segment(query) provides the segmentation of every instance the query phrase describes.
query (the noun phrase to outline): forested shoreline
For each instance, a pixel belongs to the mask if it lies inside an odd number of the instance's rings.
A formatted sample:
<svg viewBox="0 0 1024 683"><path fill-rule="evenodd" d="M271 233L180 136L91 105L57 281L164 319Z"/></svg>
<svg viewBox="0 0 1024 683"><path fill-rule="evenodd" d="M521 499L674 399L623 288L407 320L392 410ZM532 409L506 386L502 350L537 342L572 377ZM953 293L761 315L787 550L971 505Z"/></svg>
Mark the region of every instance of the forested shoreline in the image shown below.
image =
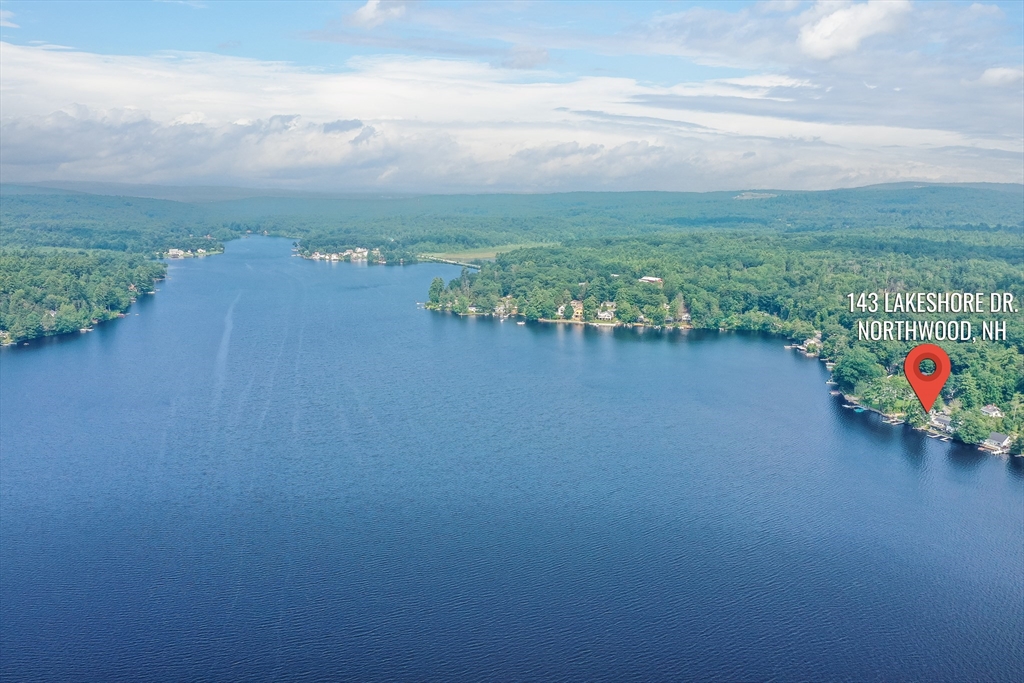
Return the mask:
<svg viewBox="0 0 1024 683"><path fill-rule="evenodd" d="M220 201L176 201L7 186L0 187L0 335L6 343L77 330L121 314L166 271L160 257L221 252L225 241L254 233L294 238L299 254L309 257L351 258L389 265L410 264L425 256L492 249L498 256L448 282L435 281L427 294L430 308L464 314L766 332L804 342L835 364L833 377L842 391L881 411L919 425L927 421L902 374L902 361L913 342L858 342L855 331L858 316L848 311L846 294L865 291L1006 291L1024 299L1024 189L1020 186L955 186L903 184L821 192L577 193L542 195L266 197ZM953 361L953 373L939 401L958 437L972 443L999 429L1024 443L1024 326L1017 314L1007 316L1007 342L941 343ZM997 406L1004 417L981 414L981 406Z"/></svg>
<svg viewBox="0 0 1024 683"><path fill-rule="evenodd" d="M151 292L154 280L164 277L167 268L163 264L140 255L98 251L52 249L48 250L2 249L0 253L0 343L14 343L39 337L75 332L123 314L138 297Z"/></svg>
<svg viewBox="0 0 1024 683"><path fill-rule="evenodd" d="M0 343L11 344L46 336L76 332L124 314L138 297L152 291L154 280L164 277L167 267L158 259L171 255L198 255L223 251L223 240L233 239L246 231L240 224L211 220L206 209L197 205L132 197L107 196L24 188L6 188L0 196Z"/></svg>
<svg viewBox="0 0 1024 683"><path fill-rule="evenodd" d="M886 414L899 417L920 428L935 417L925 414L903 375L902 362L916 342L858 341L855 323L865 315L849 312L848 293L871 291L1005 291L1024 296L1024 252L1020 228L973 229L901 229L877 235L867 231L848 231L840 235L800 232L780 233L721 231L570 242L558 248L521 249L502 254L475 272L467 270L448 283L436 278L428 293L428 308L468 315L518 316L525 319L768 332L810 345L812 351L835 363L834 378L842 392ZM1018 452L1024 435L1024 325L1018 313L1006 315L1008 341L938 342L950 355L953 371L937 407L948 415L956 437L968 443L980 443L993 431L1012 435ZM989 404L999 408L1004 417L985 416L980 410ZM978 328L992 316L964 315ZM937 313L923 318L941 319Z"/></svg>

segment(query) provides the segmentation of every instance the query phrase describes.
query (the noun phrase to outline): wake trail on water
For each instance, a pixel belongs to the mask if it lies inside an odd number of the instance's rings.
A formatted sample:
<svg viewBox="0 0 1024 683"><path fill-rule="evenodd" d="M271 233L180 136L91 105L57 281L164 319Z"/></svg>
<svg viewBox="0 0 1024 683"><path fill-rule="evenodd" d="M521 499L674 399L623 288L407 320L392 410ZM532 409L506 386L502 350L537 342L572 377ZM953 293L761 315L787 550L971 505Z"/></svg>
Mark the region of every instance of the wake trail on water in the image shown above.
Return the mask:
<svg viewBox="0 0 1024 683"><path fill-rule="evenodd" d="M229 307L225 317L224 327L215 364L215 386L213 399L211 407L211 414L216 412L220 405L222 395L226 377L226 366L233 324L233 315L234 309L241 297L242 293L240 290Z"/></svg>
<svg viewBox="0 0 1024 683"><path fill-rule="evenodd" d="M254 363L250 367L249 378L244 389L237 395L233 411L227 423L230 427L235 428L240 426L243 412L248 402L248 398L258 380L269 381L269 387L262 392L267 398L267 406L272 400L271 392L273 385L273 377L276 372L281 353L289 337L287 324L278 346L278 353L269 373L262 371L258 365ZM287 319L290 324L293 315L292 309L288 307ZM262 426L262 417L259 425L253 433L257 433ZM264 417L266 412L265 408Z"/></svg>
<svg viewBox="0 0 1024 683"><path fill-rule="evenodd" d="M274 398L273 389L279 370L281 360L291 334L296 306L288 305L287 323L284 327L284 334L278 347L268 379L264 395L264 405L254 432L261 433ZM288 279L291 285L291 293L290 304L296 300L296 292L300 287L298 278L290 275Z"/></svg>
<svg viewBox="0 0 1024 683"><path fill-rule="evenodd" d="M301 394L298 390L302 379L301 368L301 363L306 323L306 316L301 314L294 355L293 376L293 407L291 423L291 430L293 437L298 437L300 433L299 422L302 406L298 398ZM299 290L299 304L300 310L305 313L306 286L301 286Z"/></svg>

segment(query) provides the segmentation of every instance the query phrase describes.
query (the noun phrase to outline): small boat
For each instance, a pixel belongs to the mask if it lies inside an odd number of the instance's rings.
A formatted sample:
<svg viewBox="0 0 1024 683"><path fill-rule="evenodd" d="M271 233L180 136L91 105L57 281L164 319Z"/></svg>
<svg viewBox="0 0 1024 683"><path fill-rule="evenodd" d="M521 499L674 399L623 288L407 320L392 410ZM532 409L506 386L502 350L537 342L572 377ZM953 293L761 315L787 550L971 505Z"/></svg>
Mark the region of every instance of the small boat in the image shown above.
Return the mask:
<svg viewBox="0 0 1024 683"><path fill-rule="evenodd" d="M860 406L856 406L852 409L857 413L861 413L866 412L864 408Z"/></svg>
<svg viewBox="0 0 1024 683"><path fill-rule="evenodd" d="M523 321L519 321L518 320L517 325L524 325L527 324Z"/></svg>

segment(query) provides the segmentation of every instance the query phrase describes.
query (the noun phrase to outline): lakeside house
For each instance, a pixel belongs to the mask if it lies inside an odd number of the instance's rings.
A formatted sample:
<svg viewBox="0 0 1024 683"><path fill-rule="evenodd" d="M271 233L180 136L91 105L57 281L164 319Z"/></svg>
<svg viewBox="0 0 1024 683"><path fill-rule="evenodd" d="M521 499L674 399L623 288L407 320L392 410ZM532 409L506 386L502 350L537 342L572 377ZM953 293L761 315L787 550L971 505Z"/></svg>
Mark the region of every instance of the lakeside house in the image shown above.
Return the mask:
<svg viewBox="0 0 1024 683"><path fill-rule="evenodd" d="M509 296L500 299L494 310L494 315L500 318L505 318L517 315L518 311L515 302L514 297Z"/></svg>
<svg viewBox="0 0 1024 683"><path fill-rule="evenodd" d="M578 300L572 300L569 304L572 308L572 319L582 319L583 315L583 302Z"/></svg>
<svg viewBox="0 0 1024 683"><path fill-rule="evenodd" d="M980 410L982 414L988 417L995 418L1000 418L1005 417L1003 413L998 407L993 404L988 404L981 408Z"/></svg>
<svg viewBox="0 0 1024 683"><path fill-rule="evenodd" d="M814 337L808 338L803 341L803 347L809 347L812 345L820 346L822 342L821 332L816 332Z"/></svg>
<svg viewBox="0 0 1024 683"><path fill-rule="evenodd" d="M991 432L988 438L982 444L982 448L993 451L995 453L999 454L1007 452L1012 440L1008 435L997 432Z"/></svg>
<svg viewBox="0 0 1024 683"><path fill-rule="evenodd" d="M170 248L172 249L168 249L167 256L169 258L184 258L185 254L183 250L175 248Z"/></svg>
<svg viewBox="0 0 1024 683"><path fill-rule="evenodd" d="M931 425L941 430L951 434L955 431L952 425L950 416L943 414L932 415L929 421Z"/></svg>
<svg viewBox="0 0 1024 683"><path fill-rule="evenodd" d="M370 250L363 248L356 248L354 249L348 249L342 252L328 253L322 253L318 251L313 252L308 258L312 260L322 260L334 262L341 261L363 261L368 260L371 254ZM374 250L374 259L377 263L384 264L386 262L380 255L378 250Z"/></svg>
<svg viewBox="0 0 1024 683"><path fill-rule="evenodd" d="M606 301L601 303L597 315L598 320L602 320L609 321L614 319L617 306L615 302Z"/></svg>
<svg viewBox="0 0 1024 683"><path fill-rule="evenodd" d="M805 339L802 344L799 344L788 348L795 348L800 351L806 356L811 357L817 356L821 352L822 340L821 331L815 331L815 337Z"/></svg>

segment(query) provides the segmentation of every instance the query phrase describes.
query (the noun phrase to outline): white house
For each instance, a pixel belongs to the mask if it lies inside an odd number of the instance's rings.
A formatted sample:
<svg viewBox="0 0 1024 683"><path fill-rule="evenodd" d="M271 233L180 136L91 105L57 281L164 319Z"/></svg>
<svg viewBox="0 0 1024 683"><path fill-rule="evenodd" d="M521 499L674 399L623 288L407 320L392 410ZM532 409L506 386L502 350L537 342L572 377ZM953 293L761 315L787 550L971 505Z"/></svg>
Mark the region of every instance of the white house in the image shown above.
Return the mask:
<svg viewBox="0 0 1024 683"><path fill-rule="evenodd" d="M989 417L996 418L1001 418L1005 416L1000 409L993 404L988 404L981 408L981 413Z"/></svg>
<svg viewBox="0 0 1024 683"><path fill-rule="evenodd" d="M982 443L982 447L997 453L1005 452L1009 447L1012 441L1012 439L1007 435L996 432L991 432L988 438Z"/></svg>

